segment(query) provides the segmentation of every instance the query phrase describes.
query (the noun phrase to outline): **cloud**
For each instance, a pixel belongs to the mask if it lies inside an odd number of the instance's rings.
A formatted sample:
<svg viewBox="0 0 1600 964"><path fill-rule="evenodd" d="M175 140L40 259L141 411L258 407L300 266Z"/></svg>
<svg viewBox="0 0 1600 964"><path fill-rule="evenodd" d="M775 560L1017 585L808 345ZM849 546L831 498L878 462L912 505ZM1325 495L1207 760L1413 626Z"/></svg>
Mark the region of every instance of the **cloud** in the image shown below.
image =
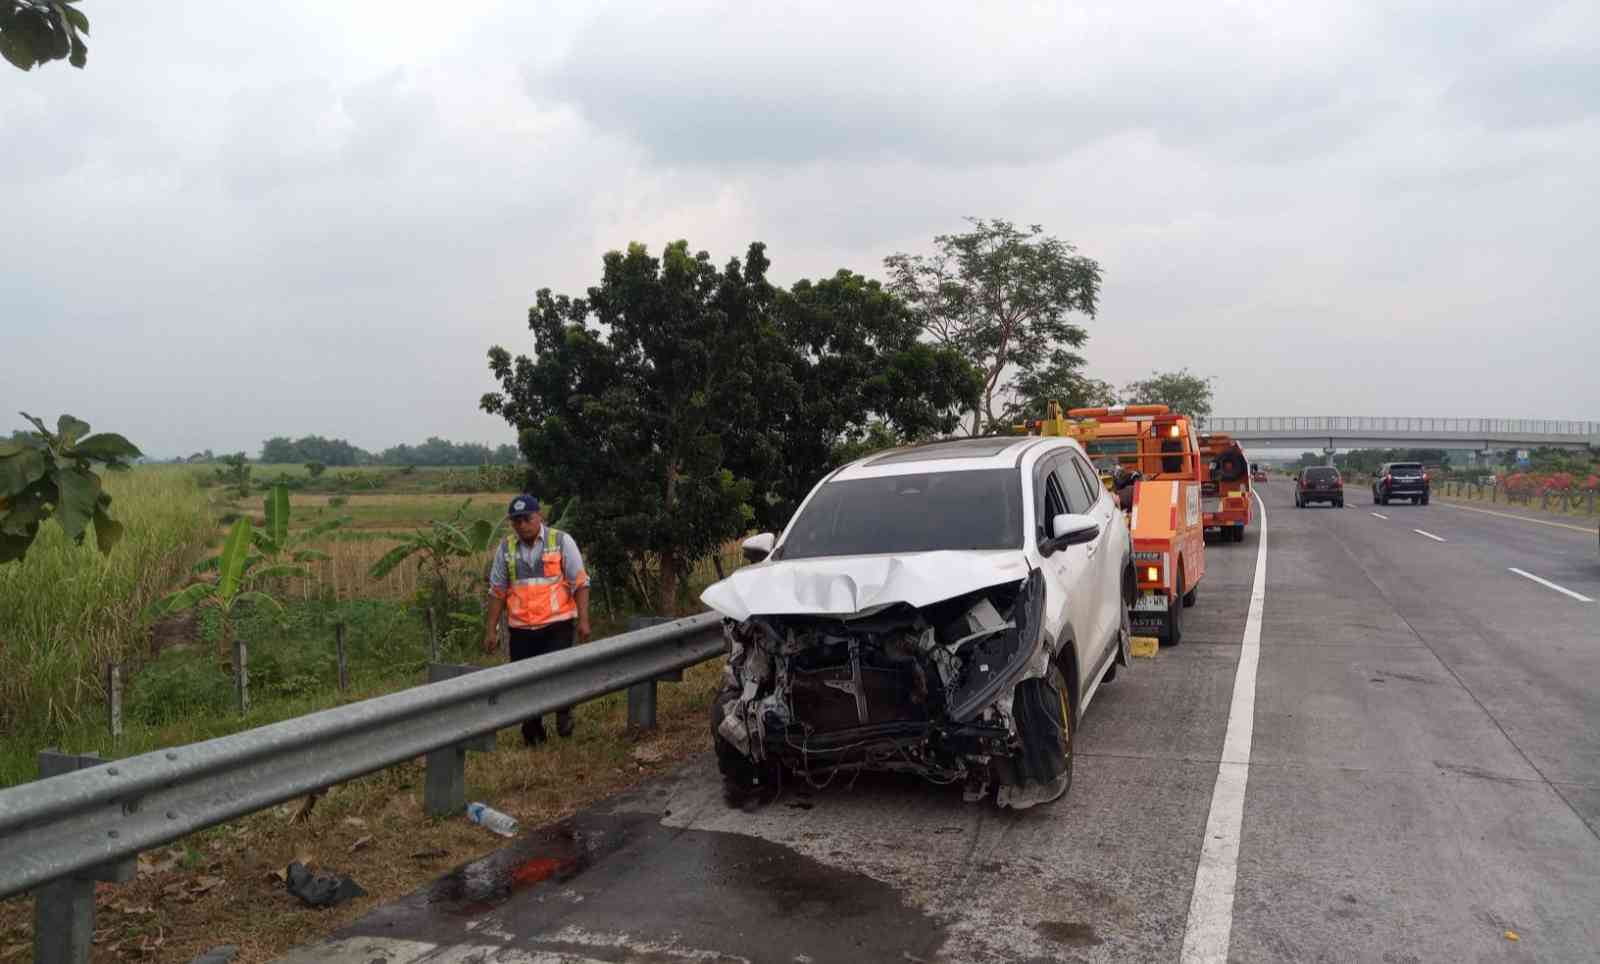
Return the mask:
<svg viewBox="0 0 1600 964"><path fill-rule="evenodd" d="M80 414L159 453L256 448L268 434L318 432L375 448L431 435L504 442L510 428L476 411L490 343L528 351L524 313L538 286L576 293L596 280L601 252L640 239L655 249L680 236L722 261L764 240L781 281L848 268L875 274L889 252L920 249L973 214L1041 223L1102 262L1107 283L1087 350L1093 374L1119 383L1179 365L1216 375L1222 414L1375 414L1600 417L1600 384L1586 368L1600 140L1600 14L1592 3L1306 3L1275 9L1174 3L1041 5L686 4L466 2L441 13L379 2L240 6L173 0L158 18L132 4L101 5L88 69L0 73L0 127L11 150L0 153L0 353L16 408Z"/></svg>

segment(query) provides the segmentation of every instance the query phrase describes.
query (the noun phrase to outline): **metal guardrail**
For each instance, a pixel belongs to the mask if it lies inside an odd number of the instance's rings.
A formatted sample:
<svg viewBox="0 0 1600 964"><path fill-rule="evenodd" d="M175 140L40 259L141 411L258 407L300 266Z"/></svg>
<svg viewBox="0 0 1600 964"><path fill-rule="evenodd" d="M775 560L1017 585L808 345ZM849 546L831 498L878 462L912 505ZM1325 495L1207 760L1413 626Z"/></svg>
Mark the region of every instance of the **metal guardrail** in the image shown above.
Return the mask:
<svg viewBox="0 0 1600 964"><path fill-rule="evenodd" d="M618 635L553 654L493 668L219 738L109 762L0 791L0 898L64 879L90 879L97 869L192 833L434 751L469 745L477 738L526 719L661 677L720 655L725 648L718 615L706 613Z"/></svg>
<svg viewBox="0 0 1600 964"><path fill-rule="evenodd" d="M1210 417L1205 422L1205 430L1229 433L1252 432L1303 432L1312 434L1370 432L1431 433L1472 436L1570 436L1575 441L1587 438L1600 438L1600 421L1520 419L1462 418L1360 417L1324 416L1320 417Z"/></svg>

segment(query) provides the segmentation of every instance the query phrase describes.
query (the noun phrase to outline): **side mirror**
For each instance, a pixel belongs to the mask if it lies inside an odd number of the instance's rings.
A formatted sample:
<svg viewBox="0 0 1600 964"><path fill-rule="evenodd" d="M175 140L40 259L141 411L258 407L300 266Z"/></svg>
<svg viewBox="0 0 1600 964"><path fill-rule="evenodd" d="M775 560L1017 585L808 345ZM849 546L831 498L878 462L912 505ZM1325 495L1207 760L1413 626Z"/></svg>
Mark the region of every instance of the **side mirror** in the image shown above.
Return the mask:
<svg viewBox="0 0 1600 964"><path fill-rule="evenodd" d="M1039 546L1042 554L1049 555L1063 548L1095 541L1100 532L1099 523L1091 516L1063 513L1053 517L1051 521L1051 537Z"/></svg>
<svg viewBox="0 0 1600 964"><path fill-rule="evenodd" d="M768 532L752 536L742 542L742 551L746 560L751 563L757 563L766 559L772 553L777 537L772 533Z"/></svg>

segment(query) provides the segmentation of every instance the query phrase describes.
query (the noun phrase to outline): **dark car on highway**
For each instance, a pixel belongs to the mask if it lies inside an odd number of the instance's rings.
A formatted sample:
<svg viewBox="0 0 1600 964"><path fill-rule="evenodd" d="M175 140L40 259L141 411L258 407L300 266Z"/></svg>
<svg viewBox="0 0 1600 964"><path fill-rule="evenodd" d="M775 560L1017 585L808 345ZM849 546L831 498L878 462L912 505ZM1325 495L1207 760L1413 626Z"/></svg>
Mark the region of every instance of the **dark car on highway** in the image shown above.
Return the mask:
<svg viewBox="0 0 1600 964"><path fill-rule="evenodd" d="M1385 463L1374 477L1372 485L1373 504L1386 505L1393 499L1405 499L1425 505L1429 503L1430 489L1428 478L1423 466L1416 462Z"/></svg>
<svg viewBox="0 0 1600 964"><path fill-rule="evenodd" d="M1342 477L1336 468L1329 466L1313 466L1301 470L1296 477L1295 504L1297 508L1303 508L1312 502L1325 502L1341 509L1344 505L1344 491Z"/></svg>

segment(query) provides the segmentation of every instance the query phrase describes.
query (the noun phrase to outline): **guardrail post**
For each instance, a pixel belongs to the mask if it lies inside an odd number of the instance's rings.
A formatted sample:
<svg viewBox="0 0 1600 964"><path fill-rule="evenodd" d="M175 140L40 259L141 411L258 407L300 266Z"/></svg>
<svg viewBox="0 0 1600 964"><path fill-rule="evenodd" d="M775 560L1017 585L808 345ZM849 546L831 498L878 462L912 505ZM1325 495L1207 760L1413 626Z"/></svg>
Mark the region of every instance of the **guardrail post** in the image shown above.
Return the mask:
<svg viewBox="0 0 1600 964"><path fill-rule="evenodd" d="M467 751L492 752L495 748L496 734L491 732L460 743L430 751L425 756L424 809L429 815L442 816L460 814L466 806L465 777L465 763ZM429 663L427 667L428 683L435 683L465 675L485 668L469 664Z"/></svg>
<svg viewBox="0 0 1600 964"><path fill-rule="evenodd" d="M41 885L34 893L34 929L33 950L35 964L86 964L90 958L95 916L95 885L96 881L123 882L132 880L136 873L136 857L129 857ZM53 749L46 749L39 752L38 763L40 780L101 765L105 762L95 753L76 755L61 753Z"/></svg>
<svg viewBox="0 0 1600 964"><path fill-rule="evenodd" d="M657 721L657 683L661 681L681 681L682 675L681 671L631 685L628 689L628 724L630 729L647 730L655 728ZM633 631L671 621L670 617L635 616L629 619L628 630Z"/></svg>

